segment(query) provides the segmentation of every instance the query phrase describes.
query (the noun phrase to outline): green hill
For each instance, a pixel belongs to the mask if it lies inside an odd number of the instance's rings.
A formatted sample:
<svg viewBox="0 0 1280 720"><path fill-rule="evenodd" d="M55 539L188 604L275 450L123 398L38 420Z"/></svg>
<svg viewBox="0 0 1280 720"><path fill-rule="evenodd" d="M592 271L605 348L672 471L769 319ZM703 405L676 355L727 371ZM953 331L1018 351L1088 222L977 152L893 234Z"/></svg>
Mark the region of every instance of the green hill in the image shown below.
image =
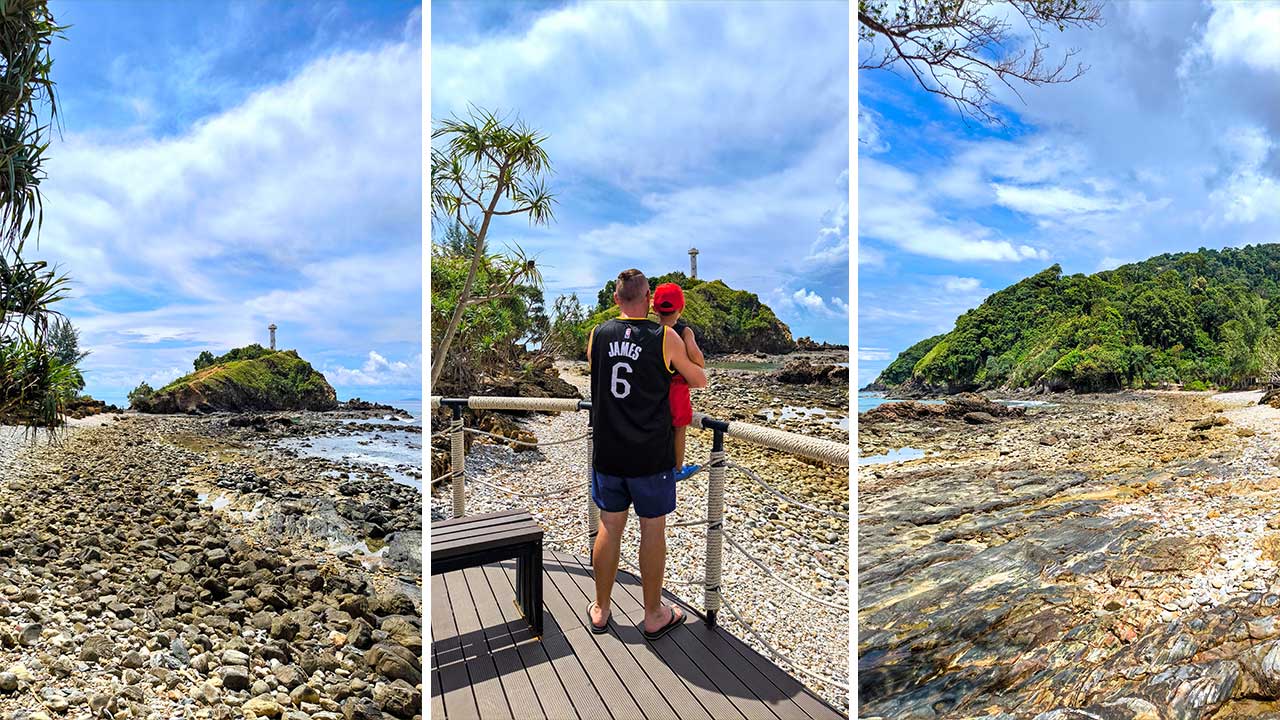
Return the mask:
<svg viewBox="0 0 1280 720"><path fill-rule="evenodd" d="M235 350L210 362L203 354L196 364L199 369L151 393L131 396L132 406L143 413L167 413L230 411L327 410L337 407L336 394L323 375L315 370L294 351L273 351L255 345Z"/></svg>
<svg viewBox="0 0 1280 720"><path fill-rule="evenodd" d="M731 288L720 280L690 279L680 271L648 279L651 288L665 282L674 282L682 287L687 304L682 317L694 330L699 346L704 352L715 353L746 352L786 353L794 350L796 345L788 326L776 317L772 309L760 301L756 294ZM596 310L585 324L588 331L597 324L618 316L619 310L612 300L615 282L611 279L598 294Z"/></svg>
<svg viewBox="0 0 1280 720"><path fill-rule="evenodd" d="M902 353L872 385L949 392L983 389L1040 387L1055 390L1094 391L1182 383L1188 388L1248 386L1271 377L1280 367L1280 245L1270 244L1164 255L1096 274L1063 276L1058 264L991 295L978 307L960 316L949 333L922 341Z"/></svg>

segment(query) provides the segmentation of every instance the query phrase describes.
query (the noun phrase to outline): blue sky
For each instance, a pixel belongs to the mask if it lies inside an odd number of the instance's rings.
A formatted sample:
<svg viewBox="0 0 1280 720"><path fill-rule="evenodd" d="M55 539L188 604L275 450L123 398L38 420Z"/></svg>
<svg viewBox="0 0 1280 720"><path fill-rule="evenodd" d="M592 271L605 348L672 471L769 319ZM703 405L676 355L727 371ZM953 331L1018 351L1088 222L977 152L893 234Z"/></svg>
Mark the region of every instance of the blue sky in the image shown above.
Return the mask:
<svg viewBox="0 0 1280 720"><path fill-rule="evenodd" d="M195 355L267 340L267 324L278 324L280 347L294 348L326 374L341 398L356 396L386 400L421 397L421 10L413 2L279 3L54 2L50 3L58 22L72 26L52 49L63 130L48 152L43 229L37 255L56 262L74 279L74 299L61 308L82 332L87 389L93 396L116 401L141 381L159 385L189 371Z"/></svg>
<svg viewBox="0 0 1280 720"><path fill-rule="evenodd" d="M1007 94L1001 97L1006 125L999 128L964 122L953 107L888 71L859 70L858 177L859 290L858 307L859 384L869 382L897 353L920 339L952 328L955 318L993 292L1058 262L1066 273L1091 273L1162 253L1280 241L1280 32L1280 6L1242 3L1107 3L1103 28L1069 32L1051 39L1055 50L1076 47L1089 72L1071 84L1021 89L1025 103Z"/></svg>
<svg viewBox="0 0 1280 720"><path fill-rule="evenodd" d="M514 114L550 136L546 146L556 172L549 182L560 200L553 225L533 229L522 219L505 218L490 234L497 247L514 242L539 259L549 299L572 292L591 305L601 285L631 265L653 274L688 269L688 248L699 248L699 276L755 292L800 336L848 343L848 268L849 44L847 3L547 3L437 2L432 5L432 114L436 119L465 111L468 103Z"/></svg>

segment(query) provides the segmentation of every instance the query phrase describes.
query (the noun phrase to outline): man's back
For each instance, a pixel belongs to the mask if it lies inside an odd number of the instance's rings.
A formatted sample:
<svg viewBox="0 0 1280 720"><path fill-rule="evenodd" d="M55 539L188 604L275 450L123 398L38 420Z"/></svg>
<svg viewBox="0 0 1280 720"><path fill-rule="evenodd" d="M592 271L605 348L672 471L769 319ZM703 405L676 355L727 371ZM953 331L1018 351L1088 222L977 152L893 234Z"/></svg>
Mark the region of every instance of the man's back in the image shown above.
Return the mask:
<svg viewBox="0 0 1280 720"><path fill-rule="evenodd" d="M673 470L675 460L668 396L672 374L664 354L664 326L646 319L621 318L604 322L593 331L589 346L592 398L592 423L594 431L594 466L599 472L620 477L639 477Z"/></svg>

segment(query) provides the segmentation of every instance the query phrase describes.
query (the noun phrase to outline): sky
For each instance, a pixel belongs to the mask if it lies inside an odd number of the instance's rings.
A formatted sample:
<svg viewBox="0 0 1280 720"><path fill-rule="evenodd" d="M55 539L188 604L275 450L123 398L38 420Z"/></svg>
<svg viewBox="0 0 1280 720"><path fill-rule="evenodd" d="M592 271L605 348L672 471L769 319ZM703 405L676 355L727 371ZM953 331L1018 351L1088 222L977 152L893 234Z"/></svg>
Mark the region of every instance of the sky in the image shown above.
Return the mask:
<svg viewBox="0 0 1280 720"><path fill-rule="evenodd" d="M622 270L634 266L652 275L689 268L688 249L698 247L698 278L723 280L732 287L757 293L789 326L794 336L848 343L849 44L847 3L551 3L437 2L431 6L431 99L433 120L464 114L470 104L516 117L549 136L545 146L555 170L548 183L559 199L554 223L533 228L522 218L501 218L490 234L495 249L515 244L538 258L549 304L557 295L574 293L593 306L599 289Z"/></svg>
<svg viewBox="0 0 1280 720"><path fill-rule="evenodd" d="M47 153L43 229L31 256L56 262L73 280L73 298L60 308L80 331L88 394L116 403L143 380L156 388L188 372L201 349L221 353L253 342L268 344L268 324L278 325L278 347L295 349L325 375L341 397L386 400L421 398L422 79L420 6L413 2L185 3L131 2L52 2L55 19L71 26L52 48L61 127Z"/></svg>
<svg viewBox="0 0 1280 720"><path fill-rule="evenodd" d="M956 317L996 291L1058 262L1066 273L1092 273L1163 253L1280 241L1280 227L1280 4L1126 2L1106 4L1103 27L1053 36L1055 52L1075 47L1088 69L1082 78L1067 84L1021 89L1022 101L1008 93L1001 96L1002 127L963 120L954 107L897 74L882 70L858 70L858 384L870 382L898 353L923 338L952 329Z"/></svg>

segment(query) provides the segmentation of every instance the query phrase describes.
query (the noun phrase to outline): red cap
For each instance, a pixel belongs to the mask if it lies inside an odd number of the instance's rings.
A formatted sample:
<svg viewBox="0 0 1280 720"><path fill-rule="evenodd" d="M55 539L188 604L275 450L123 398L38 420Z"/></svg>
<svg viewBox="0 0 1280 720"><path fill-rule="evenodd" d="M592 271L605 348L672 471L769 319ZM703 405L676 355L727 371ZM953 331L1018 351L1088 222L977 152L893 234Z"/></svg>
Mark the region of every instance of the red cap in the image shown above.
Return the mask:
<svg viewBox="0 0 1280 720"><path fill-rule="evenodd" d="M660 313L669 313L683 310L685 303L683 292L679 285L672 283L664 283L657 286L653 295L653 308Z"/></svg>

